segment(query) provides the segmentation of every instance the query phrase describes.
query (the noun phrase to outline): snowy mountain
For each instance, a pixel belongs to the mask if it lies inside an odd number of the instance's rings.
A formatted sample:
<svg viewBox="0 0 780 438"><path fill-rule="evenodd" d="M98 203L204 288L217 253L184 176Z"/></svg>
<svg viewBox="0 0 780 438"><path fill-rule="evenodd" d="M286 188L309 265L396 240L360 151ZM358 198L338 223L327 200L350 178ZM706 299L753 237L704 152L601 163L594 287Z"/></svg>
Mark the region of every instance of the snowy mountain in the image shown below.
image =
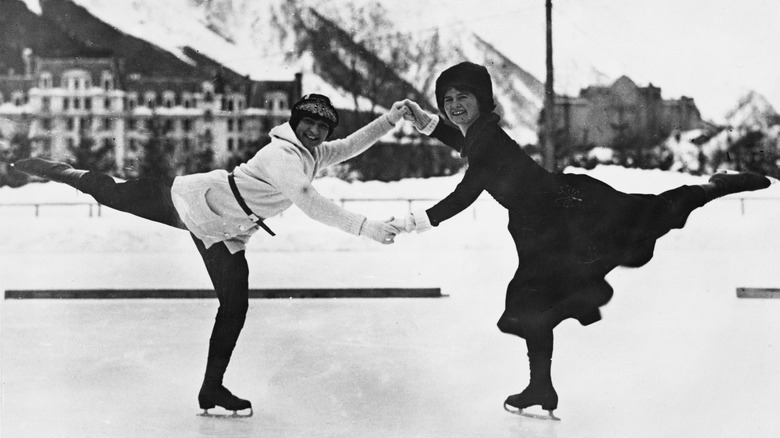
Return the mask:
<svg viewBox="0 0 780 438"><path fill-rule="evenodd" d="M297 72L303 72L303 93L318 92L329 95L337 106L344 109L386 108L395 100L409 97L434 110L433 89L436 77L444 69L460 61L468 60L486 65L491 72L498 105L508 131L521 144L535 143L536 139L537 121L543 98L543 83L466 28L437 29L421 34L399 32L391 16L382 10L361 10L361 2L326 2L318 0L167 0L163 2L155 0L24 0L30 10L45 15L73 3L124 34L151 43L185 63L196 64L187 54L192 48L238 73L256 80L288 80ZM374 16L373 22L358 30L350 13L358 10ZM393 41L375 41L385 36L404 47L400 55L387 50ZM350 90L358 86L367 96L356 99ZM70 19L59 14L56 18L60 24ZM75 32L85 33L74 22ZM349 69L356 61L358 69Z"/></svg>
<svg viewBox="0 0 780 438"><path fill-rule="evenodd" d="M773 125L780 125L780 116L768 100L762 95L754 91L750 91L740 99L736 107L729 111L726 115L726 121L729 126L743 130L750 130L768 132Z"/></svg>

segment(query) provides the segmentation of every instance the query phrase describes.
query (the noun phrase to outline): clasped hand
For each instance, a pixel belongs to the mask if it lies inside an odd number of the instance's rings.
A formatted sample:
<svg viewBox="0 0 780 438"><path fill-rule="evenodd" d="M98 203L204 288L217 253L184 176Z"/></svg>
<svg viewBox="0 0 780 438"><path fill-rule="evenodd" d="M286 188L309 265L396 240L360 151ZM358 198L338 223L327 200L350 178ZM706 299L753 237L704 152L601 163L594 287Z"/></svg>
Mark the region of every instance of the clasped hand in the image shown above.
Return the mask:
<svg viewBox="0 0 780 438"><path fill-rule="evenodd" d="M402 118L412 122L416 129L421 130L431 122L432 117L415 102L409 99L403 99L405 100L395 102L387 114L388 119L392 124L396 124Z"/></svg>

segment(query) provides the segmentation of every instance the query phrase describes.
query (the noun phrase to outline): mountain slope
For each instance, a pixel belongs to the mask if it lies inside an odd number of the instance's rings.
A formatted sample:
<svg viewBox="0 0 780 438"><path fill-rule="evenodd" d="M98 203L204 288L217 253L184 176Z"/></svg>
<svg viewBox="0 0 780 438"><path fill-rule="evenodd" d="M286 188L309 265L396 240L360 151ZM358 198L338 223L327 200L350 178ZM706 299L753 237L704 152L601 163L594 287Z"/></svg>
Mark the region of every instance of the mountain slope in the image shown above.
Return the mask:
<svg viewBox="0 0 780 438"><path fill-rule="evenodd" d="M46 18L42 17L30 10L22 0L1 0L0 5L0 72L5 75L10 68L18 73L22 73L24 69L22 58L22 51L27 48L32 49L33 55L52 57L98 57L108 55L108 50L95 50L71 37L54 25Z"/></svg>
<svg viewBox="0 0 780 438"><path fill-rule="evenodd" d="M368 97L384 108L399 98L411 97L433 110L433 84L438 74L447 67L464 60L485 64L492 72L497 100L510 135L523 144L535 142L537 119L543 96L543 88L540 82L471 32L451 29L421 35L398 35L408 46L406 68L392 69L392 62L355 41L354 35L334 11L346 2L319 2L315 0L270 0L261 2L246 0L169 0L163 2L152 0L41 0L44 10L71 10L63 5L73 2L128 37L134 37L157 47L148 51L156 56L167 56L158 52L163 51L177 58L184 64L192 64L193 60L185 54L187 46L243 75L248 75L255 79L289 79L297 72L304 72L304 92L321 92L331 95L344 109L356 106L350 91L356 83L365 88L374 80L373 90ZM347 73L349 59L358 59L361 66L359 79ZM366 111L372 103L364 98L358 100L357 106ZM62 22L81 15L69 12L56 18ZM134 44L126 41L120 43L135 53ZM104 29L96 29L101 35L109 33ZM110 37L111 45L116 44L116 37ZM316 10L307 9L309 5L319 6ZM87 32L75 29L79 36Z"/></svg>
<svg viewBox="0 0 780 438"><path fill-rule="evenodd" d="M741 98L736 106L726 114L726 121L729 126L739 128L766 132L774 125L780 125L780 116L775 109L764 96L754 91L750 91Z"/></svg>

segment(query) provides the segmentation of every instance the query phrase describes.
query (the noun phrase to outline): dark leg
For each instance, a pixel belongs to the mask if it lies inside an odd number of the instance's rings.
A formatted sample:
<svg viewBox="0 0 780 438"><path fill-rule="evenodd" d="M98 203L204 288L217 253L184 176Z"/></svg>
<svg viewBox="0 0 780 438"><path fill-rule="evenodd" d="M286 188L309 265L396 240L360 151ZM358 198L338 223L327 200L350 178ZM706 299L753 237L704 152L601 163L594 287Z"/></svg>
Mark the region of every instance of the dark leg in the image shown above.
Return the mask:
<svg viewBox="0 0 780 438"><path fill-rule="evenodd" d="M94 197L97 202L111 208L181 229L185 229L172 203L170 190L172 181L167 181L156 179L145 179L131 180L117 183L112 177L98 172L73 169L69 164L49 161L38 158L30 158L13 163L14 169L36 176L67 184Z"/></svg>
<svg viewBox="0 0 780 438"><path fill-rule="evenodd" d="M248 308L248 265L243 250L232 255L224 244L218 243L207 249L201 240L191 235L204 261L219 301L219 305L209 344L209 349L204 379L198 398L201 409L208 409L219 406L229 410L238 410L251 409L251 403L234 396L223 386L223 377L229 363L233 351L245 321Z"/></svg>
<svg viewBox="0 0 780 438"><path fill-rule="evenodd" d="M705 191L708 201L730 194L748 191L753 191L767 188L771 183L769 179L762 175L750 172L743 172L736 174L717 173L710 177L709 183L701 186Z"/></svg>
<svg viewBox="0 0 780 438"><path fill-rule="evenodd" d="M523 324L528 353L530 372L530 381L528 385L521 393L509 396L504 403L505 407L510 406L519 410L535 405L539 405L550 413L557 408L558 397L551 380L551 365L554 339L553 334L553 328L558 323L552 323L544 313L535 318L527 321Z"/></svg>
<svg viewBox="0 0 780 438"><path fill-rule="evenodd" d="M33 157L17 161L11 165L13 169L31 175L67 184L77 188L78 180L87 172L83 170L77 170L68 164L64 163L45 160Z"/></svg>

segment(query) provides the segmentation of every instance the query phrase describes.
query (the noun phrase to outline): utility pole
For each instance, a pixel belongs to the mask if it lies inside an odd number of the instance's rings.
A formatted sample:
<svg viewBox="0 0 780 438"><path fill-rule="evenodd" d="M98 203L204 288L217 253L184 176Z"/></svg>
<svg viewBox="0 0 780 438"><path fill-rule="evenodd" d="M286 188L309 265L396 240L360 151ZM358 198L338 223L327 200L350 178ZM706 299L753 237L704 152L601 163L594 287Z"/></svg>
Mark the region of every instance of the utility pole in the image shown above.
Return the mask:
<svg viewBox="0 0 780 438"><path fill-rule="evenodd" d="M554 76L553 71L552 27L552 0L546 0L546 80L545 84L544 117L544 128L543 163L545 168L549 171L554 171L556 167L555 160L554 127L554 114L555 97L553 83Z"/></svg>

